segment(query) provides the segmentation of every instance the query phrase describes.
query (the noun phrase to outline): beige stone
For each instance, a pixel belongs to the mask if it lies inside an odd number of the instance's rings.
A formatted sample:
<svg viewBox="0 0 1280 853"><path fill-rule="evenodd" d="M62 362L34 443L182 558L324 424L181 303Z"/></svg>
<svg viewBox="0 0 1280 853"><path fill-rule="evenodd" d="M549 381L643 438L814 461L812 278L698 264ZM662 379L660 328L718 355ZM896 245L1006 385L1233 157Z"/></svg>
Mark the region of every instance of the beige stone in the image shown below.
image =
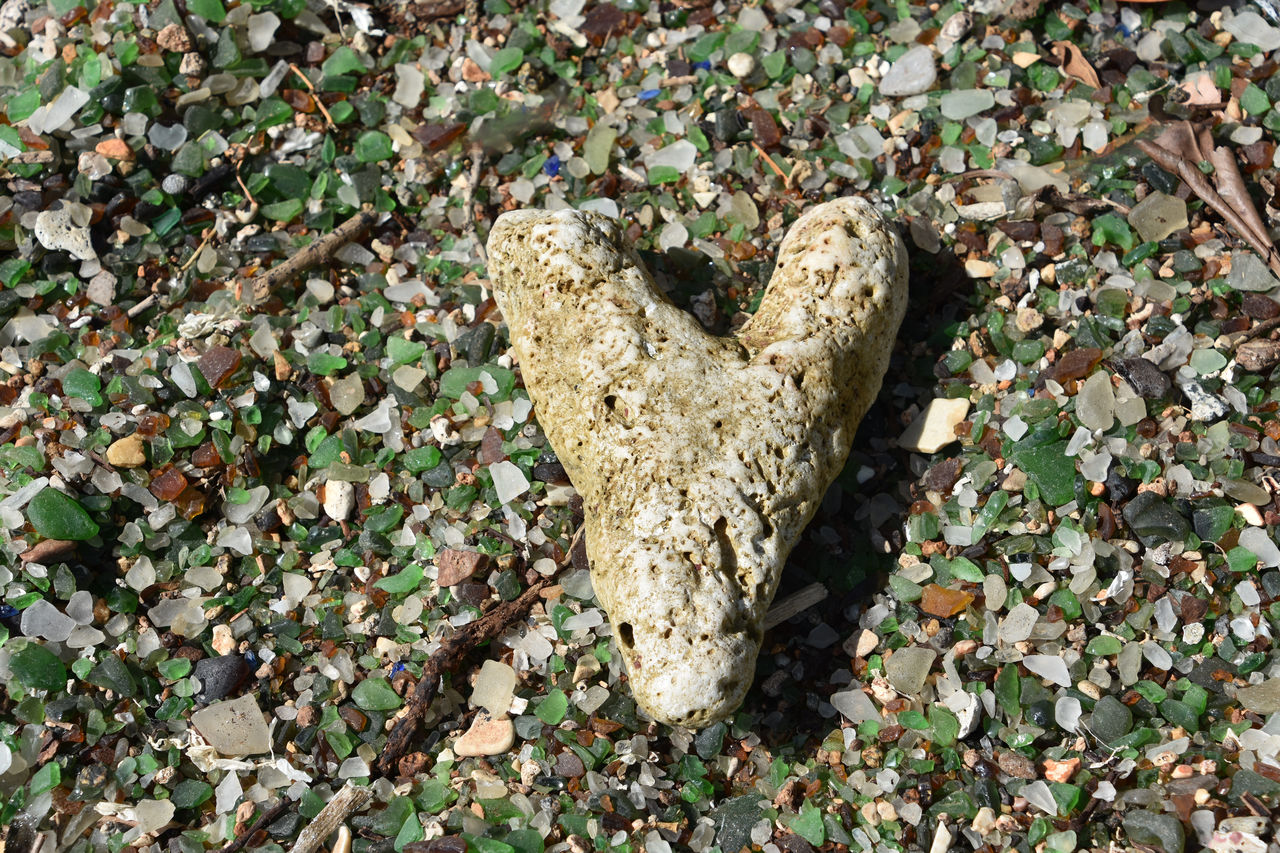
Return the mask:
<svg viewBox="0 0 1280 853"><path fill-rule="evenodd" d="M480 712L476 716L468 731L458 738L454 746L454 753L460 757L473 757L497 755L507 752L513 746L515 734L513 724L508 718L492 719L486 712Z"/></svg>
<svg viewBox="0 0 1280 853"><path fill-rule="evenodd" d="M624 224L596 213L524 210L506 214L496 222L489 240L490 273L524 378L547 436L584 501L587 550L596 594L608 612L637 703L659 721L697 727L725 718L738 707L750 684L766 615L787 556L847 457L856 426L878 391L906 305L907 263L902 240L866 200L846 198L822 204L799 219L781 245L772 280L756 315L733 337L711 337L692 316L667 301L624 236Z"/></svg>
<svg viewBox="0 0 1280 853"><path fill-rule="evenodd" d="M940 398L931 401L923 412L915 418L899 438L898 444L900 448L915 452L932 454L956 440L955 426L963 422L967 416L970 404L967 398L944 399Z"/></svg>
<svg viewBox="0 0 1280 853"><path fill-rule="evenodd" d="M112 443L107 449L106 456L108 463L115 467L131 468L145 465L146 461L143 438L135 433L121 438Z"/></svg>

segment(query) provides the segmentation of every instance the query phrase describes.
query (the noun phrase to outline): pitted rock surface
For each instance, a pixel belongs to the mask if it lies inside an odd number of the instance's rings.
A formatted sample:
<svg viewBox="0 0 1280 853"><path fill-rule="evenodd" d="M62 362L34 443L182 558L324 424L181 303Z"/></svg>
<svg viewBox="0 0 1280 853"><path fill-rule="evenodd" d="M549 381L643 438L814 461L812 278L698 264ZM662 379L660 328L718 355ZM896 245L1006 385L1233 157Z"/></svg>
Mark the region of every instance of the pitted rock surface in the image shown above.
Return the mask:
<svg viewBox="0 0 1280 853"><path fill-rule="evenodd" d="M762 639L762 624L790 551L846 459L857 424L878 392L907 302L907 263L902 240L869 203L854 197L823 203L800 218L782 242L773 276L757 313L734 337L713 337L662 294L614 219L590 212L525 210L507 213L496 222L489 240L490 273L538 419L584 502L587 549L594 588L611 621L638 705L660 721L699 728L730 715L746 695Z"/></svg>

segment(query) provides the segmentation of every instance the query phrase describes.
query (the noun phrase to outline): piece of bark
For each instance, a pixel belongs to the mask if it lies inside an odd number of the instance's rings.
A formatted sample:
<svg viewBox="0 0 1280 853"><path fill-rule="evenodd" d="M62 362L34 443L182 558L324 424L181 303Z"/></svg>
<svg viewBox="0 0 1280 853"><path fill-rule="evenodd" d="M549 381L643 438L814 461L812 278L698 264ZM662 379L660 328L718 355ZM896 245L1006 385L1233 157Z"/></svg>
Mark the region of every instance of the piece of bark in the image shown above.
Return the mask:
<svg viewBox="0 0 1280 853"><path fill-rule="evenodd" d="M812 583L780 600L775 601L766 614L763 625L766 630L770 630L827 598L829 593L826 587L820 583Z"/></svg>
<svg viewBox="0 0 1280 853"><path fill-rule="evenodd" d="M354 813L363 807L372 798L372 792L369 788L357 787L348 782L326 805L307 826L302 829L290 853L315 853L329 836L342 825Z"/></svg>
<svg viewBox="0 0 1280 853"><path fill-rule="evenodd" d="M46 564L63 560L75 552L77 543L69 540L45 539L23 552L20 556L22 562L36 562L42 564Z"/></svg>
<svg viewBox="0 0 1280 853"><path fill-rule="evenodd" d="M1256 372L1267 370L1280 362L1280 342L1269 340L1252 340L1242 344L1235 350L1235 357L1240 366L1249 371Z"/></svg>

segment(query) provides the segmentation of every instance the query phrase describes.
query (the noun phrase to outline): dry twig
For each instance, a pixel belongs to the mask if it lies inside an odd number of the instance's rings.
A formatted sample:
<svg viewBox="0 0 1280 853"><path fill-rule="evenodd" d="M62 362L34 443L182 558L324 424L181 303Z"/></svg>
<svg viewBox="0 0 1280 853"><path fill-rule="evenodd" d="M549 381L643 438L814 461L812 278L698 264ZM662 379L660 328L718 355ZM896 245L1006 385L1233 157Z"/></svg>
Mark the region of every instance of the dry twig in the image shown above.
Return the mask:
<svg viewBox="0 0 1280 853"><path fill-rule="evenodd" d="M508 626L523 618L540 598L541 592L551 584L552 578L543 578L530 586L515 600L501 603L476 620L462 627L452 637L448 638L426 662L404 715L397 719L381 755L375 764L374 771L377 776L395 778L397 765L418 733L430 705L437 694L442 675L457 671L468 656L480 646L499 637Z"/></svg>
<svg viewBox="0 0 1280 853"><path fill-rule="evenodd" d="M277 819L290 806L291 802L288 797L281 797L271 808L264 812L254 824L223 847L218 853L238 853L252 837L256 833Z"/></svg>
<svg viewBox="0 0 1280 853"><path fill-rule="evenodd" d="M336 129L336 125L329 112L322 101L314 86L306 75L294 64L290 62L289 67L302 81L309 90L313 101L324 117L328 126L332 129Z"/></svg>
<svg viewBox="0 0 1280 853"><path fill-rule="evenodd" d="M209 243L215 233L215 229L209 228L204 230L202 237L202 241L191 255L179 268L179 272L182 273L189 269L191 265L195 263L200 254ZM237 180L240 176L237 172Z"/></svg>
<svg viewBox="0 0 1280 853"><path fill-rule="evenodd" d="M335 252L373 224L378 214L370 208L359 212L332 231L300 250L291 257L248 282L254 303L259 302L268 297L276 288L299 275L302 271L329 261Z"/></svg>
<svg viewBox="0 0 1280 853"><path fill-rule="evenodd" d="M465 227L466 233L474 239L477 253L483 265L487 268L488 264L487 250L476 229L476 217L474 211L474 195L482 175L483 168L485 164L484 150L480 145L474 145L471 152L472 160L472 166L468 176L463 199L463 207L466 223Z"/></svg>
<svg viewBox="0 0 1280 853"><path fill-rule="evenodd" d="M826 587L820 583L814 583L806 586L786 597L773 603L765 616L764 625L765 630L770 630L827 598L829 593Z"/></svg>
<svg viewBox="0 0 1280 853"><path fill-rule="evenodd" d="M758 153L775 174L785 182L788 177L767 152L756 142L752 139L751 144Z"/></svg>
<svg viewBox="0 0 1280 853"><path fill-rule="evenodd" d="M353 786L349 781L325 806L307 826L302 829L290 853L315 853L326 839L346 821L348 817L368 803L372 796L372 792L369 788Z"/></svg>
<svg viewBox="0 0 1280 853"><path fill-rule="evenodd" d="M152 307L156 300L156 294L150 294L133 306L127 310L126 314L128 318L132 319Z"/></svg>

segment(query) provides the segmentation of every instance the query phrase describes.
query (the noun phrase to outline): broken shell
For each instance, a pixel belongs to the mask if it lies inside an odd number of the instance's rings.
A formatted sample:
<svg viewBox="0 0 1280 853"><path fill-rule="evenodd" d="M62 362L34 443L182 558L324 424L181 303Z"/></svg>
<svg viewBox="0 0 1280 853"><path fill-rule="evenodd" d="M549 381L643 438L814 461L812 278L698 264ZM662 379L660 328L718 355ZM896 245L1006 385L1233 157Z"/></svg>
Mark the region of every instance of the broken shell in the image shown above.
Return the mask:
<svg viewBox="0 0 1280 853"><path fill-rule="evenodd" d="M586 541L594 588L611 621L637 704L660 721L699 728L735 711L747 692L763 635L762 625L788 554L846 460L857 424L878 391L907 301L905 248L895 230L863 199L845 198L820 205L798 220L780 246L777 265L757 314L733 337L714 337L663 295L625 238L622 223L592 212L523 210L505 214L495 223L488 245L494 292L508 324L526 386L536 403L542 426L584 501Z"/></svg>

